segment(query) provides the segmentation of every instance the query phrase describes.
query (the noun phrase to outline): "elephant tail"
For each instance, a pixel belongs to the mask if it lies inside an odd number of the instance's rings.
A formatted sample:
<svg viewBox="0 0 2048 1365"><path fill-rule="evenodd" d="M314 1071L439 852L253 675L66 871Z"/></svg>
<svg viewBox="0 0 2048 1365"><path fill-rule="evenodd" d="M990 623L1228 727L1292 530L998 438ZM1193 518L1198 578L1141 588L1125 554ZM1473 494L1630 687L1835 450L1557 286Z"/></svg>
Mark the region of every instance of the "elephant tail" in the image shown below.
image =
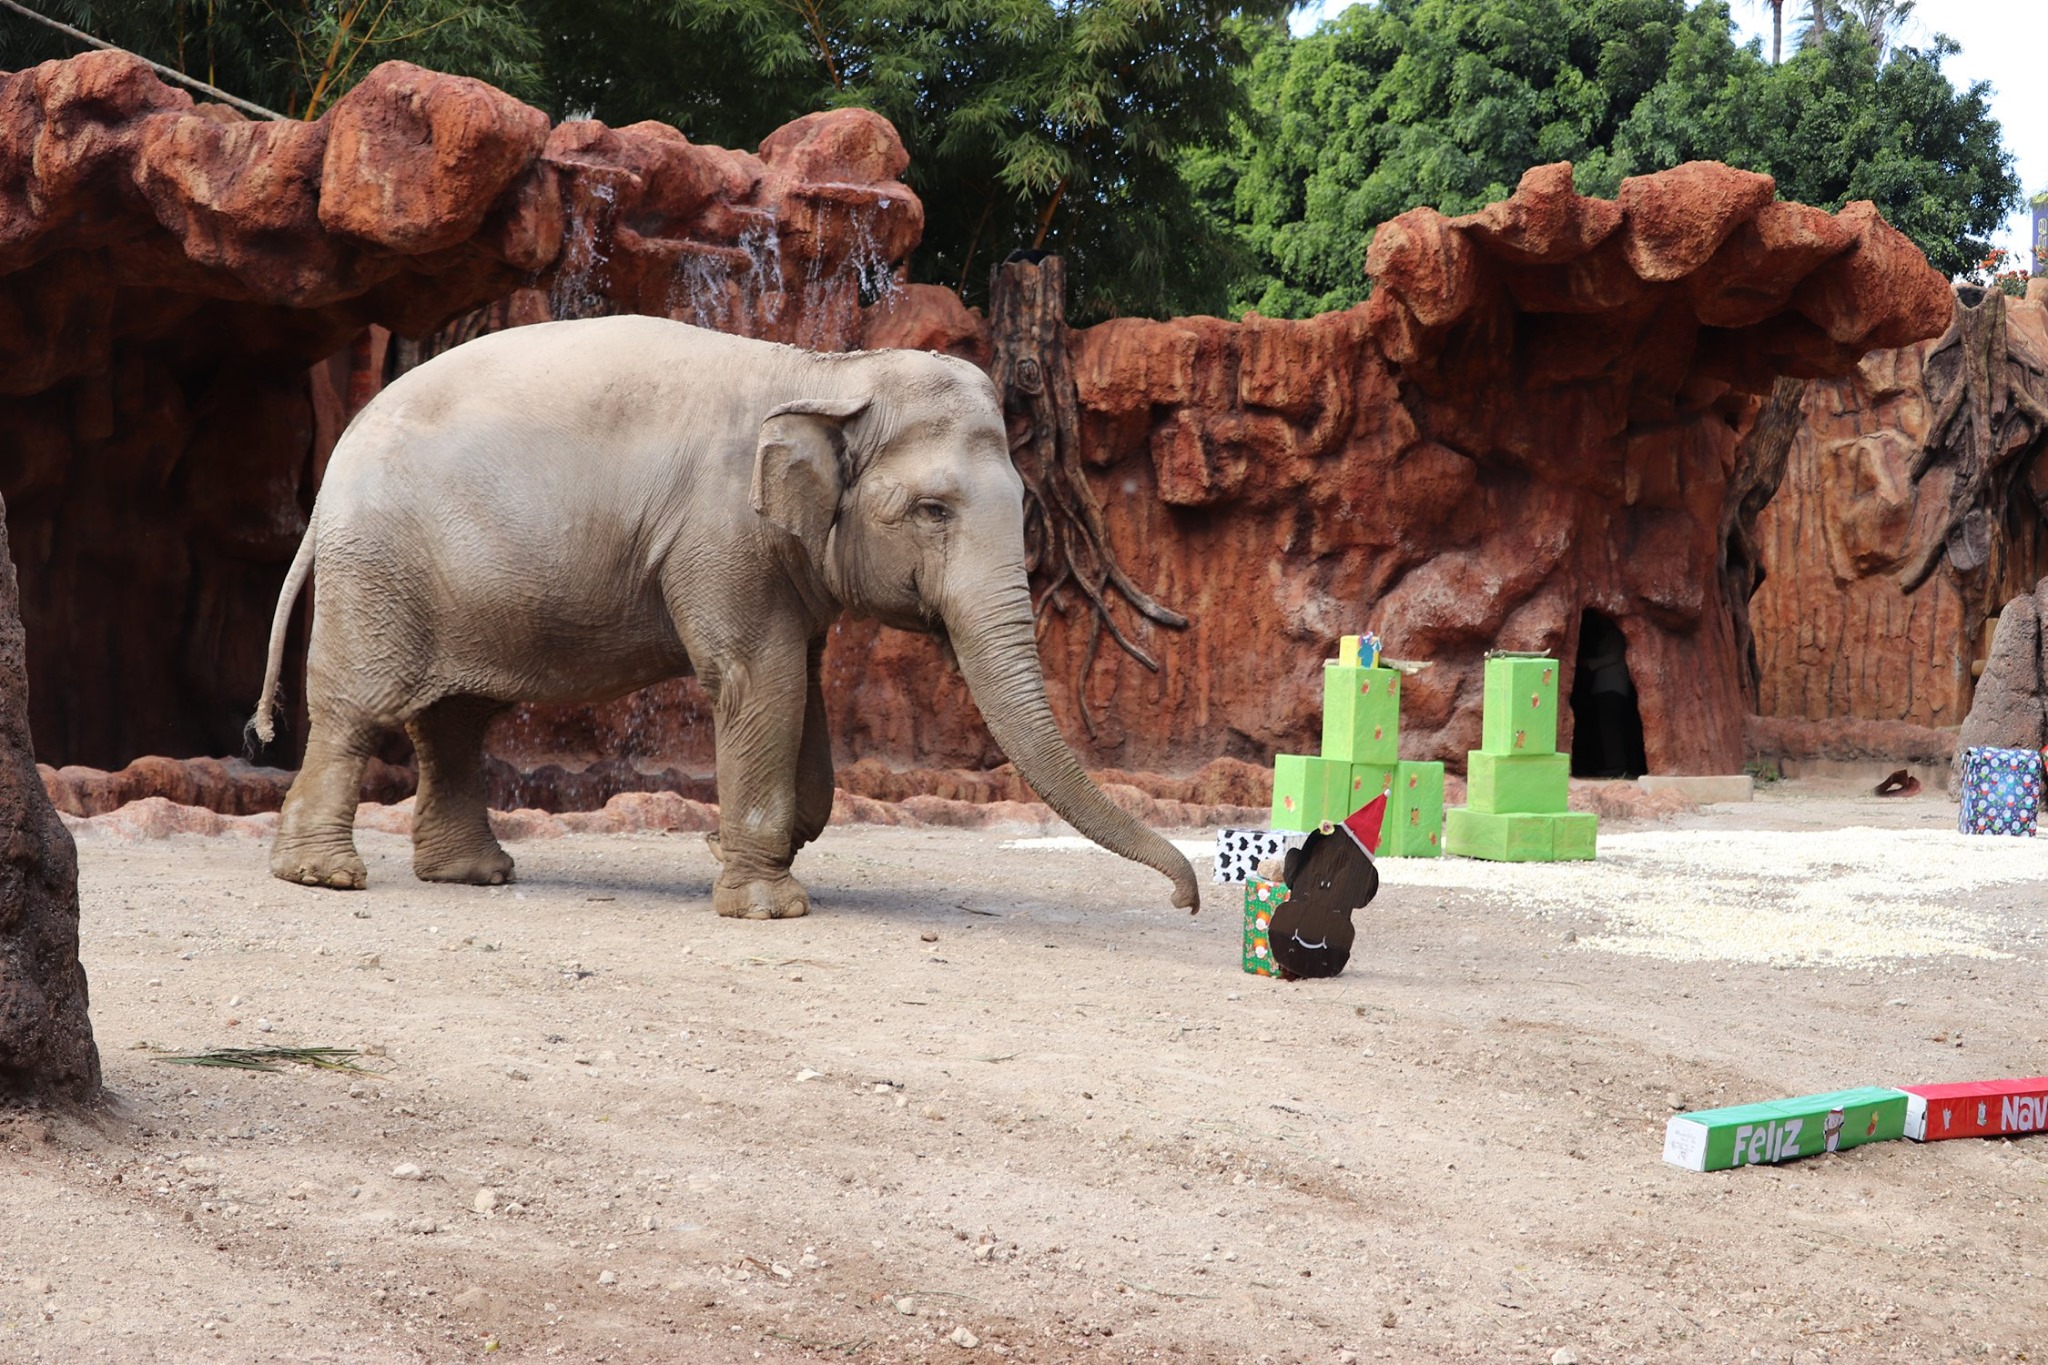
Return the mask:
<svg viewBox="0 0 2048 1365"><path fill-rule="evenodd" d="M247 729L255 741L267 746L275 737L275 716L285 648L292 610L314 565L317 523L308 527L288 571L274 614L269 640L265 675L259 703Z"/></svg>

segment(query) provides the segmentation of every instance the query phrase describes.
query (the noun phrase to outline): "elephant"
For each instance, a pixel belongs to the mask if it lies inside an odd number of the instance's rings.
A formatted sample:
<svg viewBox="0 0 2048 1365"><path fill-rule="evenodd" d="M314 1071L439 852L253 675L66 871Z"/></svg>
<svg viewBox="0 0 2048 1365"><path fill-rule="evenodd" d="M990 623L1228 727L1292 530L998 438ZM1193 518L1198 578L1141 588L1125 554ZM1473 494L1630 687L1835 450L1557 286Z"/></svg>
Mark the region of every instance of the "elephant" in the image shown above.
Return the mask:
<svg viewBox="0 0 2048 1365"><path fill-rule="evenodd" d="M337 444L275 611L253 737L271 743L285 640L296 598L318 568L307 662L308 743L276 828L270 870L285 881L347 890L367 884L352 832L361 774L382 733L404 726L418 756L413 871L422 880L498 885L514 874L487 821L483 741L490 720L517 702L601 703L656 682L694 673L713 703L720 810L713 906L720 915L764 920L807 914L810 894L790 873L795 854L825 829L835 784L819 670L827 630L843 613L934 636L961 672L996 742L1050 807L1098 845L1168 875L1177 907L1200 908L1188 859L1096 788L1061 735L1045 695L1026 574L1022 480L1010 460L1003 411L990 379L969 361L908 349L824 354L642 316L612 316L508 328L461 345L404 374L364 407Z"/></svg>

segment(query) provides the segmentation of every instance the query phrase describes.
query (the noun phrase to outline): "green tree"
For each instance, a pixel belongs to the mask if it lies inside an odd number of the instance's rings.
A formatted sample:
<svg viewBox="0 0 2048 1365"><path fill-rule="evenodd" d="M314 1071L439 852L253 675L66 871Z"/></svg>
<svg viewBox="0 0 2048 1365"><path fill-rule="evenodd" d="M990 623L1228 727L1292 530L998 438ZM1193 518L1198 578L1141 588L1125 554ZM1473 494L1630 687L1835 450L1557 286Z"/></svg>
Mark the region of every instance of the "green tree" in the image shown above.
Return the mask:
<svg viewBox="0 0 2048 1365"><path fill-rule="evenodd" d="M1189 149L1228 139L1233 117L1246 111L1248 92L1236 74L1247 53L1246 15L1272 24L1295 7L1289 0L861 0L696 0L673 11L699 52L743 55L763 86L730 96L713 80L699 88L719 92L705 107L673 109L680 127L714 129L738 141L736 123L751 119L754 137L808 109L852 105L873 108L894 122L911 154L909 180L924 202L928 226L913 272L979 302L992 264L1019 247L1057 251L1067 257L1077 317L1221 310L1227 303L1233 240L1223 224L1203 212L1179 168Z"/></svg>
<svg viewBox="0 0 2048 1365"><path fill-rule="evenodd" d="M526 99L540 93L537 35L515 0L42 0L40 9L50 17L260 105L294 117L315 117L379 62L394 59L484 79ZM76 41L12 13L0 12L0 69L11 69L79 52Z"/></svg>
<svg viewBox="0 0 2048 1365"><path fill-rule="evenodd" d="M1304 39L1269 43L1257 51L1246 76L1256 114L1242 119L1231 148L1188 166L1212 213L1231 221L1257 266L1237 283L1236 302L1272 316L1297 316L1354 303L1366 293L1363 258L1376 225L1417 204L1461 214L1508 194L1528 166L1571 159L1581 193L1612 195L1624 176L1710 158L1774 175L1782 197L1833 208L1868 197L1945 272L1958 273L1983 260L1986 236L2018 202L2018 188L1982 83L1958 93L1939 70L1953 43L1880 52L1858 14L1774 67L1754 44L1737 48L1724 0L1687 7L1684 0L1384 0L1352 8Z"/></svg>

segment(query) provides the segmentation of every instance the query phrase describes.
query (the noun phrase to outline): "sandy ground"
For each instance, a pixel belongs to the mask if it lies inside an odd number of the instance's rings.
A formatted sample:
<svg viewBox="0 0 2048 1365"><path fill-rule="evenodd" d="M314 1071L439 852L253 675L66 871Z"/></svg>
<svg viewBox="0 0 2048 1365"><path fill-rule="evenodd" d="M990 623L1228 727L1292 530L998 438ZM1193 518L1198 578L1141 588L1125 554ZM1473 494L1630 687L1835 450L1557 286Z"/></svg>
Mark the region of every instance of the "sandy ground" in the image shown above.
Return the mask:
<svg viewBox="0 0 2048 1365"><path fill-rule="evenodd" d="M1700 1176L1661 1163L1662 1128L1672 1111L1853 1085L2048 1073L2040 936L2048 927L2048 841L1961 841L1941 800L1857 801L1794 788L1657 827L1606 830L1598 871L1392 861L1345 976L1289 986L1239 972L1236 888L1215 887L1199 919L1169 909L1163 879L1098 852L1011 846L991 831L835 829L799 862L819 909L796 923L726 923L707 911L711 861L699 837L577 836L516 844L522 882L492 891L414 883L403 839L367 834L368 893L312 892L268 879L261 842L235 838L81 842L84 949L113 1114L0 1120L0 1360L570 1360L637 1361L1084 1359L1572 1361L2020 1359L2048 1344L2048 1138L1874 1146L1788 1166ZM375 1076L239 1073L168 1066L153 1052L266 1043L363 1047Z"/></svg>

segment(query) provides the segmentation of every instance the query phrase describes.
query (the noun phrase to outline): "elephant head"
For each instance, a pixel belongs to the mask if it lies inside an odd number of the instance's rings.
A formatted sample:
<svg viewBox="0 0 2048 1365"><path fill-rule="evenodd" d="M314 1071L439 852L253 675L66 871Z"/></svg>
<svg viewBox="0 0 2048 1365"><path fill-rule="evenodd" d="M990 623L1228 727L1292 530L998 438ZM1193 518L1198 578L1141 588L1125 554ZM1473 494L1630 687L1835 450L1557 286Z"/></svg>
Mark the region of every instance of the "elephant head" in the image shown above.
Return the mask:
<svg viewBox="0 0 2048 1365"><path fill-rule="evenodd" d="M1192 868L1179 850L1114 803L1089 780L1055 723L1044 689L1025 565L1023 483L1011 462L1000 403L988 377L968 362L931 353L898 351L819 357L819 396L782 404L762 421L751 490L755 510L795 539L822 588L844 609L896 627L936 635L953 656L994 738L1028 783L1061 817L1103 848L1156 869L1174 880L1174 904L1196 910L1200 899Z"/></svg>

